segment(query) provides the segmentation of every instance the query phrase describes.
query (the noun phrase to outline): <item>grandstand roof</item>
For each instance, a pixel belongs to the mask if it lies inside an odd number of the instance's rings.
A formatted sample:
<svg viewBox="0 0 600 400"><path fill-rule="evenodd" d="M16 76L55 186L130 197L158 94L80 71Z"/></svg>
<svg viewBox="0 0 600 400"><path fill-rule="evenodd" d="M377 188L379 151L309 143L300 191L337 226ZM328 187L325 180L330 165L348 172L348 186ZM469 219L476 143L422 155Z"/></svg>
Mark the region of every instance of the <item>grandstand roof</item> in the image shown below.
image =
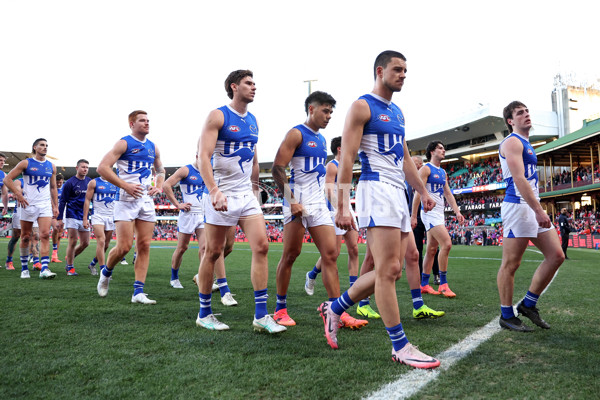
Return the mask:
<svg viewBox="0 0 600 400"><path fill-rule="evenodd" d="M545 155L551 156L554 165L570 165L571 156L573 156L573 161L580 163L587 163L591 162L590 150L590 146L593 146L594 153L598 150L595 147L600 139L600 119L589 121L584 121L584 126L580 129L542 146L536 149L536 154L539 156ZM595 153L593 158L597 161L597 153ZM564 148L564 151L556 151Z"/></svg>
<svg viewBox="0 0 600 400"><path fill-rule="evenodd" d="M420 152L424 150L429 142L436 140L442 141L446 147L446 158L474 154L498 149L500 143L508 133L502 116L491 113L489 105L481 105L478 109L460 116L455 119L424 131L418 131L408 135L413 137L407 140L407 144L412 152ZM534 125L530 138L532 142L549 139L558 135L556 114L552 112L532 112L532 118Z"/></svg>

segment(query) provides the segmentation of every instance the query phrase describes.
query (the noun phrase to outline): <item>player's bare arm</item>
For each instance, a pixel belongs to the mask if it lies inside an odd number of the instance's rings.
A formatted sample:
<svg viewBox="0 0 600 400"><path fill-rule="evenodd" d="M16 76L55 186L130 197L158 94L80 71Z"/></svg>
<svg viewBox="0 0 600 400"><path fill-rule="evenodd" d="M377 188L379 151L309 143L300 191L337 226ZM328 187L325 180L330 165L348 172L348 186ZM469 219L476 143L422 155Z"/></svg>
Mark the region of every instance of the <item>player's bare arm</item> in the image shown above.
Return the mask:
<svg viewBox="0 0 600 400"><path fill-rule="evenodd" d="M127 142L121 138L114 146L103 158L98 166L97 171L104 179L122 189L134 198L140 198L143 194L143 188L141 184L128 183L119 178L117 174L113 171L113 167L118 160L127 150Z"/></svg>
<svg viewBox="0 0 600 400"><path fill-rule="evenodd" d="M87 186L83 209L83 227L87 229L89 228L89 214L90 202L92 201L96 186L96 180L92 179Z"/></svg>
<svg viewBox="0 0 600 400"><path fill-rule="evenodd" d="M286 174L285 169L291 160L295 151L302 144L302 134L298 129L292 128L286 135L279 148L273 162L272 173L273 178L279 189L290 206L290 210L291 214L297 217L301 217L304 211L303 206L297 202L289 186Z"/></svg>
<svg viewBox="0 0 600 400"><path fill-rule="evenodd" d="M155 181L155 185L148 189L148 195L152 196L159 193L162 193L163 189L162 189L165 178L165 170L163 166L158 147L155 147L155 151L154 168L156 172Z"/></svg>
<svg viewBox="0 0 600 400"><path fill-rule="evenodd" d="M179 203L175 196L172 188L176 185L189 174L189 169L185 166L180 168L164 182L162 188L169 201L178 209L184 211L189 211L191 208L191 204L186 202L182 203Z"/></svg>
<svg viewBox="0 0 600 400"><path fill-rule="evenodd" d="M464 217L461 213L459 208L450 188L446 176L446 182L444 186L444 196L446 200L453 210L456 216L459 223L462 224L464 223Z"/></svg>
<svg viewBox="0 0 600 400"><path fill-rule="evenodd" d="M360 99L354 101L346 117L345 123L342 135L342 142L340 156L340 163L338 171L337 210L335 220L336 225L341 229L349 230L353 229L357 230L355 219L352 216L350 209L350 193L352 178L352 168L361 143L364 127L369 120L371 116L370 108L365 100Z"/></svg>
<svg viewBox="0 0 600 400"><path fill-rule="evenodd" d="M337 197L334 190L338 168L334 163L328 163L326 168L325 183L325 195L330 204L337 204Z"/></svg>
<svg viewBox="0 0 600 400"><path fill-rule="evenodd" d="M223 127L224 121L224 114L219 110L213 110L207 118L199 140L198 149L198 155L200 167L199 171L208 191L213 208L217 211L227 211L227 198L219 189L214 179L212 166L210 161L214 151L218 137L219 130Z"/></svg>
<svg viewBox="0 0 600 400"><path fill-rule="evenodd" d="M53 218L57 218L58 216L58 190L56 180L56 174L57 174L55 165L53 165L53 172L51 177L50 178L50 192L51 202L52 206Z"/></svg>

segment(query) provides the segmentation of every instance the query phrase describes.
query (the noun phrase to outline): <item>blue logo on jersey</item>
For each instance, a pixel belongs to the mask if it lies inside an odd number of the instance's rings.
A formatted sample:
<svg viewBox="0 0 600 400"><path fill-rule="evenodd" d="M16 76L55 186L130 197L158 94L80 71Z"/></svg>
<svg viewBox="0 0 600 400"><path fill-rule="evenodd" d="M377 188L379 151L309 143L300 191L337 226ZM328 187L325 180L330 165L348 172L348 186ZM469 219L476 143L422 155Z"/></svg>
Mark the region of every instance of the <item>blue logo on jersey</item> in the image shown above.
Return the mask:
<svg viewBox="0 0 600 400"><path fill-rule="evenodd" d="M201 200L204 190L204 185L202 185L193 191L186 192L186 195L196 195L196 196L199 202Z"/></svg>
<svg viewBox="0 0 600 400"><path fill-rule="evenodd" d="M42 180L38 180L32 183L32 185L37 186L37 189L39 193L41 189L45 187L49 184L49 182Z"/></svg>
<svg viewBox="0 0 600 400"><path fill-rule="evenodd" d="M106 207L108 204L113 202L115 201L114 198L107 196L103 198L98 200L99 201L104 203Z"/></svg>
<svg viewBox="0 0 600 400"><path fill-rule="evenodd" d="M234 157L240 157L240 159L238 163L242 171L243 172L244 172L243 163L246 162L252 161L254 157L254 152L248 147L241 147L232 153L227 155L220 153L220 155L227 158Z"/></svg>
<svg viewBox="0 0 600 400"><path fill-rule="evenodd" d="M324 165L323 164L319 164L318 166L313 169L309 171L301 170L302 173L309 174L315 173L317 174L316 179L320 186L321 182L321 178L325 176L326 174L326 169Z"/></svg>
<svg viewBox="0 0 600 400"><path fill-rule="evenodd" d="M132 171L131 174L137 174L141 175L139 177L140 184L146 178L150 176L151 172L152 171L148 168L140 168L140 169Z"/></svg>

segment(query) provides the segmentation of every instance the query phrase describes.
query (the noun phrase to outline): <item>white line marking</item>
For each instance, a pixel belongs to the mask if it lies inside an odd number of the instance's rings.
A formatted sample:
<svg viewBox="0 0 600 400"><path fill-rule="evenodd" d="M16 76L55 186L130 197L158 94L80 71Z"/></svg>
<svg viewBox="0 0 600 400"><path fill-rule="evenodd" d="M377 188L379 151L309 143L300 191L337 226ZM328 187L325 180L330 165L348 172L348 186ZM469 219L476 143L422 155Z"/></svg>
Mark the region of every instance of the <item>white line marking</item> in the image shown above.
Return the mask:
<svg viewBox="0 0 600 400"><path fill-rule="evenodd" d="M441 361L441 366L434 370L414 369L403 375L397 380L391 383L385 385L376 392L370 394L366 399L404 399L414 395L424 387L428 385L439 376L441 372L447 370L478 347L482 343L486 341L501 330L498 321L500 317L496 317L482 328L476 331L461 341L440 354L436 357Z"/></svg>
<svg viewBox="0 0 600 400"><path fill-rule="evenodd" d="M366 399L405 399L417 393L424 387L428 385L439 376L442 372L447 370L455 364L475 350L480 344L486 341L501 330L499 323L499 317L496 317L482 328L474 332L461 341L440 354L436 357L441 361L440 367L434 370L414 369L407 373L400 376L398 380L385 385L375 392L370 394ZM550 286L558 273L558 269L551 281L542 293L543 295Z"/></svg>

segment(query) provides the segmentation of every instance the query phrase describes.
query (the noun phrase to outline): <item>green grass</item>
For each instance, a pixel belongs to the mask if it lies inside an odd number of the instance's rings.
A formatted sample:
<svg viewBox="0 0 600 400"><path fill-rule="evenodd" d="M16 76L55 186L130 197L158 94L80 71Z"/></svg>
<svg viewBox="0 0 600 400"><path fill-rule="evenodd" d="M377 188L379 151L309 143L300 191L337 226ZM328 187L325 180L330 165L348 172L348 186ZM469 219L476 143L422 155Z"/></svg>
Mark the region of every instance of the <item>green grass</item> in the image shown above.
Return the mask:
<svg viewBox="0 0 600 400"><path fill-rule="evenodd" d="M324 340L322 322L315 308L327 297L320 281L312 298L303 292L304 276L318 258L314 245L306 245L294 268L288 299L289 313L299 324L276 337L252 332L253 294L250 279L250 252L245 244L237 243L227 262L228 282L240 305L229 309L220 304L218 293L213 296L213 310L232 330L214 333L194 326L199 300L191 278L197 269L197 249L187 251L180 274L184 290L169 288L171 254L175 242L156 242L151 252L151 263L145 291L159 303L153 307L130 303L134 267L117 265L107 298L99 298L96 292L97 278L89 275L86 265L93 256L93 243L76 261L79 277L67 277L62 264L50 265L59 276L51 281L38 280L36 271L29 280L20 280L18 271L0 270L1 334L0 399L146 398L175 399L199 398L254 399L359 399L412 369L390 362L391 345L381 320L372 321L360 331L340 331L338 352L330 349ZM596 398L600 390L599 314L594 296L581 291L594 289L598 283L600 251L569 249L569 257L539 304L543 316L553 329L525 334L501 331L419 393L413 398L557 398ZM397 283L401 316L408 339L428 354L437 355L480 328L499 314L496 275L502 248L455 246L451 253L449 281L458 298L424 297L430 307L445 310L448 315L438 320L413 320L410 316L412 306L405 278ZM515 280L515 301L524 294L541 255L529 250ZM270 244L269 311L273 313L275 301L275 270L281 251L281 244ZM348 277L344 255L339 261L342 287L347 288ZM4 262L7 240L0 240L0 261ZM66 241L59 252L63 259Z"/></svg>

